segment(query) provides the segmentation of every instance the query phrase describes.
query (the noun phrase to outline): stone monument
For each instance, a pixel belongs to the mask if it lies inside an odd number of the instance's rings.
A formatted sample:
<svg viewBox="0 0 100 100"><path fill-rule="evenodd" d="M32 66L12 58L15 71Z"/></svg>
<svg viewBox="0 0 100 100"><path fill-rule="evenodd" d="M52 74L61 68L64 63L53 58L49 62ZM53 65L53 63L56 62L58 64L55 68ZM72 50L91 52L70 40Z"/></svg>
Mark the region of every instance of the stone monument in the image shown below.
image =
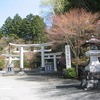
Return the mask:
<svg viewBox="0 0 100 100"><path fill-rule="evenodd" d="M90 40L86 41L83 45L84 46L90 47L90 49L86 52L86 56L88 56L90 58L89 63L86 67L85 65L85 77L82 81L81 86L85 88L85 90L92 88L99 88L100 80L99 82L100 78L100 63L99 59L100 55L100 48L99 50L100 44L100 40L95 38L93 35Z"/></svg>

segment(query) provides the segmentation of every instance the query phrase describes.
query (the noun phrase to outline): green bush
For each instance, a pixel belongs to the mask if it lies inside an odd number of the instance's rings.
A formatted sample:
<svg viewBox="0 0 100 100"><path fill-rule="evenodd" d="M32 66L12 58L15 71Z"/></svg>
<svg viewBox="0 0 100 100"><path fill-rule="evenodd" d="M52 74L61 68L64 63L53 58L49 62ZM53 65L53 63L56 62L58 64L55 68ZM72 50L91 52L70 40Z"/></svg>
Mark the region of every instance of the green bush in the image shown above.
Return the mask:
<svg viewBox="0 0 100 100"><path fill-rule="evenodd" d="M76 78L77 76L77 74L75 68L67 68L69 69L64 69L63 72L64 76L70 78Z"/></svg>
<svg viewBox="0 0 100 100"><path fill-rule="evenodd" d="M26 60L24 60L24 67L27 68L30 66L30 61Z"/></svg>
<svg viewBox="0 0 100 100"><path fill-rule="evenodd" d="M4 68L5 66L5 57L1 56L0 57L0 69Z"/></svg>

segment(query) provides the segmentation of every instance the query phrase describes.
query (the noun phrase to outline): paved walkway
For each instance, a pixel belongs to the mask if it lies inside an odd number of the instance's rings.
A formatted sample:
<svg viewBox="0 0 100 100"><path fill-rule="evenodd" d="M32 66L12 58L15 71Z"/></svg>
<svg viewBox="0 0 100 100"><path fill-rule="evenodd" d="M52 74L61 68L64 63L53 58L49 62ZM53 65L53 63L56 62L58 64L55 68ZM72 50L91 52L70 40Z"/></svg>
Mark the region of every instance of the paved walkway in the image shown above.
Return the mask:
<svg viewBox="0 0 100 100"><path fill-rule="evenodd" d="M39 75L26 75L22 76L0 76L0 100L100 100L100 92L98 91L85 91L79 87L80 82L76 80L64 79L58 78L53 76Z"/></svg>

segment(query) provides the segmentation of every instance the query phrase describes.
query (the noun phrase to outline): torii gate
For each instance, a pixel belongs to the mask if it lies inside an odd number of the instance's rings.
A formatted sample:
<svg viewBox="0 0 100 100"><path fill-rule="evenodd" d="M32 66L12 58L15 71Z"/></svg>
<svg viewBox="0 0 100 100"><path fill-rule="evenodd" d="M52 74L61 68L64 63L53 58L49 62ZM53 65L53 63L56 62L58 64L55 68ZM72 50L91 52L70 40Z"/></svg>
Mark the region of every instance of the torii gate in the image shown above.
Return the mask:
<svg viewBox="0 0 100 100"><path fill-rule="evenodd" d="M11 64L13 64L12 61L19 60L20 60L20 55L16 55L8 54L1 54L7 58L4 60L8 60L7 69L5 73L10 74L14 74L14 66L11 67Z"/></svg>
<svg viewBox="0 0 100 100"><path fill-rule="evenodd" d="M45 67L45 65L44 52L47 50L43 49L47 46L49 46L53 45L53 42L49 42L49 43L35 44L19 44L9 43L9 45L14 46L20 48L20 52L19 50L20 54L20 70L23 71L24 65L23 60L24 62L24 48L29 47L40 47L41 49L40 48L41 56L41 67ZM36 50L35 49L35 51L36 51Z"/></svg>
<svg viewBox="0 0 100 100"><path fill-rule="evenodd" d="M48 53L44 54L44 58L45 60L49 59L53 59L54 69L54 71L57 71L57 66L56 62L57 58L61 58L61 56L62 52L59 52L55 53ZM46 66L45 67L46 69Z"/></svg>

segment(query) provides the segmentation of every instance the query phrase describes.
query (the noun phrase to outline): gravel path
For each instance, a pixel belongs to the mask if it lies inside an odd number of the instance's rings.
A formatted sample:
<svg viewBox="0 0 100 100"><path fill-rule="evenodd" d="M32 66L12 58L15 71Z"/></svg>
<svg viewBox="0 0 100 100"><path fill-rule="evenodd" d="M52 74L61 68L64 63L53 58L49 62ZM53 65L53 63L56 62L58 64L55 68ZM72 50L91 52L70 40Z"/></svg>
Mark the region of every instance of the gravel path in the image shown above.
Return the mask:
<svg viewBox="0 0 100 100"><path fill-rule="evenodd" d="M24 75L22 76L0 76L0 100L100 100L100 91L95 90L87 91L84 90L79 87L80 83L78 80L64 79L58 78L53 76L37 75Z"/></svg>

